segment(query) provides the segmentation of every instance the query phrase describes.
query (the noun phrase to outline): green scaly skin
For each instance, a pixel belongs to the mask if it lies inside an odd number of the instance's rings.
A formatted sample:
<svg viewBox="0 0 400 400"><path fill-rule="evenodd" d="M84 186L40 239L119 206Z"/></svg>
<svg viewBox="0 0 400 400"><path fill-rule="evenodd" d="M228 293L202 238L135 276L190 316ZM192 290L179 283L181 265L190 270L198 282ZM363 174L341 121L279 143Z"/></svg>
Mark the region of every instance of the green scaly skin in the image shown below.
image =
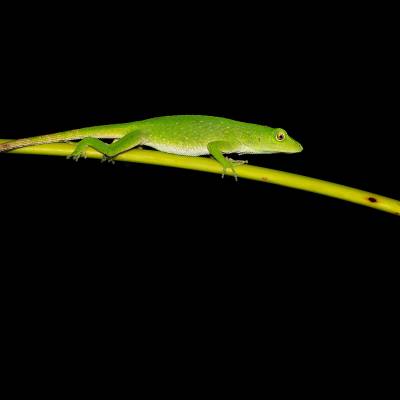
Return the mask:
<svg viewBox="0 0 400 400"><path fill-rule="evenodd" d="M222 165L224 173L229 167L237 178L234 167L235 161L225 158L223 154L235 153L246 154L295 153L302 151L302 146L288 135L283 129L236 121L227 118L195 115L180 115L151 118L146 120L128 123L98 126L15 140L0 144L0 153L23 147L34 145L81 140L70 157L76 160L85 155L85 151L89 146L103 154L106 158L111 159L117 155L138 146L143 145L168 153L192 156L211 155ZM114 139L114 143L108 144L99 139Z"/></svg>

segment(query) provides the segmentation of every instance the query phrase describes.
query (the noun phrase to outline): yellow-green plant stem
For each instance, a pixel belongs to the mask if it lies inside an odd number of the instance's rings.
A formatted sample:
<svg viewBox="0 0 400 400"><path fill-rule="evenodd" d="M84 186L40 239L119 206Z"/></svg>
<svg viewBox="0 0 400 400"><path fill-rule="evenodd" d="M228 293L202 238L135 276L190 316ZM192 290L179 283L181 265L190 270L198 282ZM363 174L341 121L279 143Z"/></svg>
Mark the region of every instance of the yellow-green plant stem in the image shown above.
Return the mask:
<svg viewBox="0 0 400 400"><path fill-rule="evenodd" d="M236 166L238 177L279 185L316 193L336 198L370 207L400 216L400 201L369 192L322 180L286 172L271 169L248 165ZM122 161L143 163L188 169L220 174L222 173L222 169L219 163L210 158L182 156L149 150L135 149L117 156L115 160ZM12 153L46 155L67 156L74 150L75 144L48 144L23 148L12 151ZM102 154L90 149L87 152L87 157L92 158L102 158ZM4 139L0 139L0 143L8 141ZM226 175L231 175L231 171L227 171Z"/></svg>

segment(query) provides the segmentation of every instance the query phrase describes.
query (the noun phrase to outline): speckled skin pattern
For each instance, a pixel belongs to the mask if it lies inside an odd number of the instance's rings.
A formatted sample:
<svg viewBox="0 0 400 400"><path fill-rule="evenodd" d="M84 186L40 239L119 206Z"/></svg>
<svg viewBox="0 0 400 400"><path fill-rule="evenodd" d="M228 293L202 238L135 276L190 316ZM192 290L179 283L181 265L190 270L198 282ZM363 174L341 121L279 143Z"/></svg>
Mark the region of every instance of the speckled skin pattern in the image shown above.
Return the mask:
<svg viewBox="0 0 400 400"><path fill-rule="evenodd" d="M290 152L299 149L299 144L286 135L285 142L277 142L275 137L278 130L265 126L241 122L219 117L192 115L184 115L153 118L133 124L145 134L144 144L161 151L179 154L196 156L209 154L208 144L217 141L231 142L231 150L226 152L247 154L254 153Z"/></svg>

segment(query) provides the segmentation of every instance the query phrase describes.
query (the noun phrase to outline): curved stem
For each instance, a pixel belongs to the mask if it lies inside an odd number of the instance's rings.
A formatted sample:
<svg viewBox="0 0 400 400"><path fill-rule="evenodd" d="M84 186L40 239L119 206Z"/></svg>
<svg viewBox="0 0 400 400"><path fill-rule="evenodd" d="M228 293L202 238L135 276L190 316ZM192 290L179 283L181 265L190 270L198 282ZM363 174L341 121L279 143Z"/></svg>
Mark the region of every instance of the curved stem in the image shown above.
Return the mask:
<svg viewBox="0 0 400 400"><path fill-rule="evenodd" d="M271 169L248 165L243 165L235 167L238 177L274 184L285 186L301 190L308 191L344 200L373 208L400 216L400 201L369 192L322 180L286 172ZM223 174L221 165L212 159L203 157L195 157L174 155L156 151L135 149L122 154L116 157L115 160L160 165L201 171L219 174ZM12 153L66 156L70 154L74 150L76 145L72 144L47 144L22 148L12 151ZM87 152L87 157L92 158L102 158L102 155L94 150L90 149ZM227 170L226 175L232 175L231 171ZM0 143L8 141L4 139L0 139Z"/></svg>

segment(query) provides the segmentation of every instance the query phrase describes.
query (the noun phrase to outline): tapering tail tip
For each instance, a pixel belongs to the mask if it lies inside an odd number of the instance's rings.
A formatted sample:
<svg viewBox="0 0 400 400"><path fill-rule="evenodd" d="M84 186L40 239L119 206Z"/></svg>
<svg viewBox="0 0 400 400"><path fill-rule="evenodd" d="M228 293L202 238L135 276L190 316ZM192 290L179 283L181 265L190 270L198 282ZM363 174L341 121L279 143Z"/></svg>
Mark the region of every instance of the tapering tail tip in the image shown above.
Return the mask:
<svg viewBox="0 0 400 400"><path fill-rule="evenodd" d="M12 141L8 142L0 144L0 153L2 152L6 152L12 149L14 147L11 144Z"/></svg>

